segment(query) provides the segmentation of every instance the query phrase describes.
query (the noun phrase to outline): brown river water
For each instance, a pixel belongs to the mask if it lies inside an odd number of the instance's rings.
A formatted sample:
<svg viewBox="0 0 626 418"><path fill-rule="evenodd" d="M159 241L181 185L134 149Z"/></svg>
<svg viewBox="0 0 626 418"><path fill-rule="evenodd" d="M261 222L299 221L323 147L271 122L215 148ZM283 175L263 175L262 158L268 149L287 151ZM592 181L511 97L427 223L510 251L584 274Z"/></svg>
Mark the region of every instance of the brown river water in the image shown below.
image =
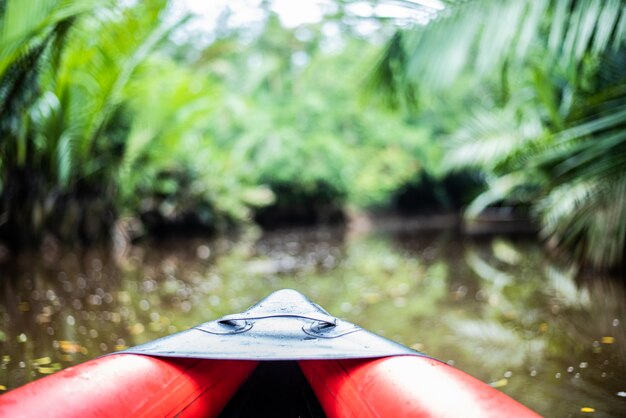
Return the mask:
<svg viewBox="0 0 626 418"><path fill-rule="evenodd" d="M400 222L398 226L356 233L338 229L299 229L247 234L236 239L183 239L147 242L113 253L100 249L66 253L54 245L37 255L17 255L0 265L0 391L6 391L83 361L173 333L229 313L242 311L272 291L285 287L299 290L333 314L458 367L506 393L547 417L626 417L626 290L623 283L602 277L585 278L585 284L577 284L572 272L548 259L539 245L531 239L493 236L474 237L460 236L452 231L427 231L412 229Z"/></svg>

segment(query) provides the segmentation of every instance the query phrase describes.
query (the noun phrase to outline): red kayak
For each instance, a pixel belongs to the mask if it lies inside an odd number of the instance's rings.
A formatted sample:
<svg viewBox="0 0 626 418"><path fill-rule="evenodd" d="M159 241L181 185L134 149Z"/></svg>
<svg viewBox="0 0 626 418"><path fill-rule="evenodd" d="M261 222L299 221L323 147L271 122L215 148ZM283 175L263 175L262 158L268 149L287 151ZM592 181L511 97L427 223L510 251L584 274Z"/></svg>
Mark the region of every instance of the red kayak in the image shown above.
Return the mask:
<svg viewBox="0 0 626 418"><path fill-rule="evenodd" d="M118 417L127 416L150 417L247 417L251 416L336 417L539 417L535 413L497 390L453 367L332 316L296 291L282 290L272 294L243 313L231 315L155 341L72 367L14 390L0 397L0 417Z"/></svg>

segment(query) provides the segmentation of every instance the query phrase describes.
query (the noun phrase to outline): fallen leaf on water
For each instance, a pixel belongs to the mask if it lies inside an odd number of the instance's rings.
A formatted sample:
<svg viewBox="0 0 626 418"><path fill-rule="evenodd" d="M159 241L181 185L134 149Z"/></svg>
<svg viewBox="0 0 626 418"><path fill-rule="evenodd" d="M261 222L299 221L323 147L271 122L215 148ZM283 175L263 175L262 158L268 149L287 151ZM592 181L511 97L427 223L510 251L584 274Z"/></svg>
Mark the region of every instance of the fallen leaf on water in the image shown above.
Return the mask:
<svg viewBox="0 0 626 418"><path fill-rule="evenodd" d="M0 390L3 391L7 390L6 386L4 385L0 385Z"/></svg>
<svg viewBox="0 0 626 418"><path fill-rule="evenodd" d="M119 291L117 297L118 301L121 303L128 303L132 300L131 299L129 292L125 291Z"/></svg>
<svg viewBox="0 0 626 418"><path fill-rule="evenodd" d="M56 372L60 370L61 369L60 365L52 365L49 367L38 367L37 370L39 373L44 374L51 374Z"/></svg>
<svg viewBox="0 0 626 418"><path fill-rule="evenodd" d="M144 325L140 323L136 323L131 326L128 327L128 332L132 335L137 335L142 334L145 330L145 329Z"/></svg>
<svg viewBox="0 0 626 418"><path fill-rule="evenodd" d="M615 338L610 336L605 336L601 338L601 342L604 344L613 344L615 340Z"/></svg>
<svg viewBox="0 0 626 418"><path fill-rule="evenodd" d="M2 362L7 363L9 363L11 360L11 356L9 355L3 355L2 358Z"/></svg>
<svg viewBox="0 0 626 418"><path fill-rule="evenodd" d="M582 407L581 410L581 412L584 412L588 413L595 412L595 409L590 407Z"/></svg>
<svg viewBox="0 0 626 418"><path fill-rule="evenodd" d="M51 321L51 316L48 314L41 313L43 314L38 314L35 319L35 321L39 324L43 324L50 323Z"/></svg>
<svg viewBox="0 0 626 418"><path fill-rule="evenodd" d="M63 341L59 341L59 346L62 352L69 354L74 354L78 353L82 351L82 346L78 343L79 342L62 340Z"/></svg>
<svg viewBox="0 0 626 418"><path fill-rule="evenodd" d="M424 344L422 343L415 343L410 346L413 350L419 351L423 351L424 349Z"/></svg>
<svg viewBox="0 0 626 418"><path fill-rule="evenodd" d="M32 361L32 364L36 366L51 364L51 358L49 357L41 357L43 358L36 359Z"/></svg>
<svg viewBox="0 0 626 418"><path fill-rule="evenodd" d="M488 384L491 386L495 388L498 388L506 386L508 383L508 379L504 378L497 381Z"/></svg>
<svg viewBox="0 0 626 418"><path fill-rule="evenodd" d="M126 350L124 349L130 348L126 345L115 345L114 348L115 351Z"/></svg>

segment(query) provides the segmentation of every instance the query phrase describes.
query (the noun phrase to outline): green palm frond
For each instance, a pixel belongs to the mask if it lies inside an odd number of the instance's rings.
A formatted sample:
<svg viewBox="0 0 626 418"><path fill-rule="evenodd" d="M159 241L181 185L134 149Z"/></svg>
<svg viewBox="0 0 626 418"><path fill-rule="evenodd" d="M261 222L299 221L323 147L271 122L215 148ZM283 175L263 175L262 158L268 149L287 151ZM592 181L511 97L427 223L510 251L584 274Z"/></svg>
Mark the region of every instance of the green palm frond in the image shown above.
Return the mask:
<svg viewBox="0 0 626 418"><path fill-rule="evenodd" d="M626 256L626 118L625 95L618 101L611 94L608 101L594 105L593 110L601 109L600 114L595 114L570 128L557 134L554 146L538 158L537 166L550 180L547 196L537 206L544 225L543 234L556 248L570 248L582 259L595 267L600 268L620 265Z"/></svg>
<svg viewBox="0 0 626 418"><path fill-rule="evenodd" d="M138 70L138 74L129 85L125 94L136 116L128 136L121 166L122 182L132 181L137 162L144 158L162 162L166 165L173 166L180 163L171 159L171 149L176 147L177 142L188 136L201 135L211 122L207 116L216 108L217 98L217 89L211 81L189 69L179 66L163 57L157 57L146 61ZM166 169L161 164L155 164L160 169Z"/></svg>
<svg viewBox="0 0 626 418"><path fill-rule="evenodd" d="M16 138L19 134L22 123L23 110L27 108L36 98L38 93L39 75L40 62L45 54L48 42L45 40L39 43L31 45L31 49L14 61L11 64L0 78L0 112L3 116L0 122L0 131L5 135L9 135Z"/></svg>
<svg viewBox="0 0 626 418"><path fill-rule="evenodd" d="M448 151L445 158L444 163L448 169L456 169L466 167L479 167L491 172L495 171L510 160L512 156L522 152L529 147L531 142L541 140L543 133L543 127L539 115L531 107L521 117L518 110L512 107L501 109L492 109L488 111L483 109L478 109L465 119L464 124L448 138L447 145Z"/></svg>
<svg viewBox="0 0 626 418"><path fill-rule="evenodd" d="M0 13L0 115L0 131L4 140L0 145L0 154L7 160L6 170L12 165L23 166L27 163L27 158L33 164L41 163L36 160L40 154L33 148L43 146L40 140L36 145L30 144L29 128L37 126L29 109L36 111L37 103L46 87L45 73L53 73L52 67L58 67L58 63L69 29L77 17L87 12L94 4L94 0L9 0L1 2Z"/></svg>
<svg viewBox="0 0 626 418"><path fill-rule="evenodd" d="M537 205L542 211L543 228L542 233L548 240L549 245L557 249L566 248L573 252L573 256L580 260L585 260L592 266L601 269L621 264L625 256L626 232L626 172L622 172L619 180L611 182L585 181L573 186L569 184L554 189Z"/></svg>
<svg viewBox="0 0 626 418"><path fill-rule="evenodd" d="M487 179L487 189L476 197L472 201L467 207L464 214L466 218L470 219L478 216L486 209L490 206L504 201L515 204L531 202L533 194L535 194L538 187L538 182L530 179L528 174L520 171L497 177L491 177Z"/></svg>
<svg viewBox="0 0 626 418"><path fill-rule="evenodd" d="M402 85L390 83L394 78L407 79L419 86L440 87L449 86L464 72L471 68L476 74L491 75L507 63L518 65L536 59L538 50L548 51L550 66L569 69L569 76L575 78L582 61L589 55L598 56L606 51L620 48L626 39L626 3L622 0L597 1L593 0L475 0L451 3L430 23L402 34L402 54L398 53L395 41L389 44L372 78L387 95ZM398 56L402 56L407 65L399 66L395 65ZM402 97L402 92L395 90L396 97ZM388 74L390 70L396 72L395 77Z"/></svg>
<svg viewBox="0 0 626 418"><path fill-rule="evenodd" d="M74 166L73 175L75 179L90 176L104 169L114 169L123 157L112 152L102 152L114 145L105 138L106 129L112 118L119 113L120 106L125 99L125 91L137 68L148 56L175 28L184 23L185 19L174 22L162 23L159 16L166 4L161 1L154 1L128 8L117 8L104 10L96 16L85 19L73 33L70 45L57 77L56 94L65 105L66 112L63 116L62 136L71 138L71 143L68 148L72 154L72 160L81 163ZM116 161L102 159L103 155ZM94 29L97 34L94 39Z"/></svg>
<svg viewBox="0 0 626 418"><path fill-rule="evenodd" d="M95 0L3 0L3 11L0 15L0 78L11 64L25 55L34 47L46 39L66 21L70 20L92 9Z"/></svg>
<svg viewBox="0 0 626 418"><path fill-rule="evenodd" d="M416 104L416 84L409 79L407 70L408 66L408 57L403 44L403 32L397 32L391 39L386 47L382 56L375 65L374 69L366 80L365 91L379 100L387 107L394 109L404 106L411 108L415 108Z"/></svg>

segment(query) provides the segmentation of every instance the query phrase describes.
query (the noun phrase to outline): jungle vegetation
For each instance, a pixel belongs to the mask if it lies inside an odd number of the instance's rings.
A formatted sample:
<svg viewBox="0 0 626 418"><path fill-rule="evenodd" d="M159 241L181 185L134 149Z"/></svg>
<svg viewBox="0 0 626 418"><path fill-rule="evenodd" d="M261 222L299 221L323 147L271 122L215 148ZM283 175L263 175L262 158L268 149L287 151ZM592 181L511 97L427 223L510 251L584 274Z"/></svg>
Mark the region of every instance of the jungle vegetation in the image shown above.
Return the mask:
<svg viewBox="0 0 626 418"><path fill-rule="evenodd" d="M319 22L286 28L267 2L261 2L262 19L256 25L232 26L227 10L207 40L187 28L194 16L173 17L169 1L0 0L0 236L13 246L36 245L47 233L66 243L90 243L107 238L120 219L140 219L144 229L160 225L200 225L215 230L271 218L271 213L304 213L323 221L347 210L388 207L406 187L428 187L440 210L466 205L466 216L475 216L491 205L524 207L539 223L547 246L581 265L609 269L623 264L626 238L626 51L626 0L545 0L393 1L405 13L391 18L374 12L386 1L336 2ZM454 178L465 180L463 193L448 184ZM355 3L368 5L370 14L351 8Z"/></svg>
<svg viewBox="0 0 626 418"><path fill-rule="evenodd" d="M486 190L471 202L466 213L470 218L494 203L527 206L541 225L541 234L549 247L581 264L597 268L615 267L623 263L626 252L626 12L625 1L562 0L516 1L478 0L446 2L448 7L427 25L398 32L389 45L372 83L390 105L398 107L406 103L407 91L416 91L424 112L431 112L432 100L439 115L436 119L454 121L441 129L448 151L443 163L449 171L465 167L478 167L487 183ZM454 103L464 103L463 111Z"/></svg>

